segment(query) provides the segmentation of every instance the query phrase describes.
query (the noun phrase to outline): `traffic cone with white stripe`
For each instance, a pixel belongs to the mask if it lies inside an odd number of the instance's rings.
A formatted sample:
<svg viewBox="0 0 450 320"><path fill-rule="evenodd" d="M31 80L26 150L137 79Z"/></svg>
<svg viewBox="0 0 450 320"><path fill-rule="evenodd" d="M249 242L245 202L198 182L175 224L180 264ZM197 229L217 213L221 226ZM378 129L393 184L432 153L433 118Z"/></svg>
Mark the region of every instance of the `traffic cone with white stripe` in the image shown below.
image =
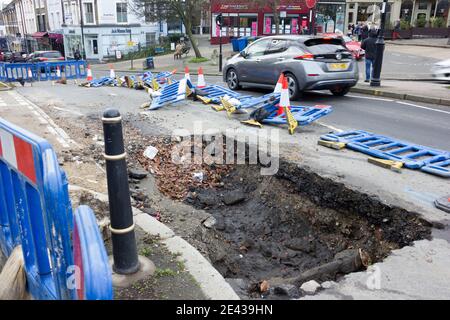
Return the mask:
<svg viewBox="0 0 450 320"><path fill-rule="evenodd" d="M284 75L285 74L281 73L278 80L274 90L274 93L281 93L282 89L282 85L284 77Z"/></svg>
<svg viewBox="0 0 450 320"><path fill-rule="evenodd" d="M61 78L61 73L60 68L61 67L57 66L56 73L57 78Z"/></svg>
<svg viewBox="0 0 450 320"><path fill-rule="evenodd" d="M280 101L278 108L277 115L283 115L283 112L285 118L288 125L288 129L290 134L293 134L298 124L297 120L294 117L290 109L290 103L289 94L288 83L287 78L283 76L282 87Z"/></svg>
<svg viewBox="0 0 450 320"><path fill-rule="evenodd" d="M190 82L191 78L190 80L189 68L187 65L185 68L185 78L189 80Z"/></svg>
<svg viewBox="0 0 450 320"><path fill-rule="evenodd" d="M115 69L114 71L114 67L111 63L110 65L110 78L114 79L116 78Z"/></svg>
<svg viewBox="0 0 450 320"><path fill-rule="evenodd" d="M30 83L32 87L33 78L33 74L31 68L29 68L28 71L28 79L30 82Z"/></svg>
<svg viewBox="0 0 450 320"><path fill-rule="evenodd" d="M283 74L282 77L282 86L280 100L280 102L278 106L277 115L279 115L283 114L285 108L290 108L290 103L289 94L288 83L286 77L285 78Z"/></svg>
<svg viewBox="0 0 450 320"><path fill-rule="evenodd" d="M206 87L206 83L204 78L203 71L202 67L200 67L198 71L198 79L197 88L202 88Z"/></svg>
<svg viewBox="0 0 450 320"><path fill-rule="evenodd" d="M87 67L87 77L86 81L90 82L91 80L92 82L93 78L92 72L89 64Z"/></svg>

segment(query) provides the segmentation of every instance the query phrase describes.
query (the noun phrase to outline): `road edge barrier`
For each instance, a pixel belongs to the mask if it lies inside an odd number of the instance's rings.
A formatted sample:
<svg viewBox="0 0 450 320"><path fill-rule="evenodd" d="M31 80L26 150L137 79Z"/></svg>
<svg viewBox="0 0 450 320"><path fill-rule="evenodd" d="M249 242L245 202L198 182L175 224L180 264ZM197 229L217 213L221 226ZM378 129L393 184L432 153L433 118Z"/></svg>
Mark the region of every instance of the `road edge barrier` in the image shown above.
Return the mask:
<svg viewBox="0 0 450 320"><path fill-rule="evenodd" d="M33 299L44 300L103 299L112 299L111 273L104 245L99 232L95 217L90 209L83 207L78 208L73 216L68 190L68 183L65 172L60 168L55 152L46 140L0 118L0 248L7 258L16 246L22 245L27 282L27 289ZM92 270L92 261L101 266ZM74 235L73 230L77 230L78 238ZM72 242L72 237L80 240Z"/></svg>
<svg viewBox="0 0 450 320"><path fill-rule="evenodd" d="M24 82L45 81L51 81L63 79L77 79L86 78L87 74L87 62L83 60L78 61L74 60L65 60L67 61L28 63L0 63L0 81L7 82L26 81Z"/></svg>

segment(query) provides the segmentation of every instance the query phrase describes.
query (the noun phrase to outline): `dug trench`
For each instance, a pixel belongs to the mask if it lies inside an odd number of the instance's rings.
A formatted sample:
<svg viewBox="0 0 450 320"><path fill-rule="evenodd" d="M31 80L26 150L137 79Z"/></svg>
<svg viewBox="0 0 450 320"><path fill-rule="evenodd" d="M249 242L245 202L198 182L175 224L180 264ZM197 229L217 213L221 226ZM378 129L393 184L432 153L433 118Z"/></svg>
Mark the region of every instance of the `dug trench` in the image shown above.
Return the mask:
<svg viewBox="0 0 450 320"><path fill-rule="evenodd" d="M172 204L178 213L160 212L155 213L153 209L145 208L148 213L156 216L161 214L161 219L184 237L209 259L215 268L223 275L242 298L265 298L276 299L297 298L306 293L300 286L313 279L319 283L339 280L344 274L362 270L370 264L381 261L393 250L409 245L414 241L431 237L431 224L421 218L419 214L385 203L377 197L362 193L332 179L323 177L300 164L279 159L279 171L271 176L261 176L261 166L248 164L223 166L213 165L208 168L203 164L195 170L212 170L203 176L203 183L187 183L185 192L166 203L165 207ZM163 193L167 192L170 182L166 179L165 183L158 185L158 174L145 179L132 181L131 187L133 196L143 202L145 207L157 207L155 195L156 184ZM162 163L155 159L151 161L139 161L144 168L152 172L154 168L151 163ZM170 139L159 145L160 149L171 148ZM215 174L214 182L206 183L210 175ZM136 155L142 152L142 145L135 150ZM178 174L170 180L177 185ZM164 210L159 202L159 209Z"/></svg>

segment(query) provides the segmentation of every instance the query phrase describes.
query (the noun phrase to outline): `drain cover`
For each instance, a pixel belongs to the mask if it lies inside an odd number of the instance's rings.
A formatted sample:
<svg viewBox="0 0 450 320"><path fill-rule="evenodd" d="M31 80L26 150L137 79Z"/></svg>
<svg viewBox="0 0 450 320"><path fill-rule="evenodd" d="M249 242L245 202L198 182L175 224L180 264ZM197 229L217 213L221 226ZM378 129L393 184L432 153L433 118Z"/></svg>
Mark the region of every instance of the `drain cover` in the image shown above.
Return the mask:
<svg viewBox="0 0 450 320"><path fill-rule="evenodd" d="M435 205L437 208L442 210L448 213L450 213L450 196L446 196L448 197L443 197L436 200L435 201Z"/></svg>

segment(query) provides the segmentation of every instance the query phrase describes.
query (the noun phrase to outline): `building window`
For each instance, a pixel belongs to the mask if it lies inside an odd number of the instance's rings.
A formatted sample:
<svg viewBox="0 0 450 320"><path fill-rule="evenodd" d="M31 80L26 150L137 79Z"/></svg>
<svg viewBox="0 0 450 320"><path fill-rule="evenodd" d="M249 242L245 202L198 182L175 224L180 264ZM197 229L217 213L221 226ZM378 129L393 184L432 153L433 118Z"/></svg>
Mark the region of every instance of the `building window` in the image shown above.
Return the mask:
<svg viewBox="0 0 450 320"><path fill-rule="evenodd" d="M146 33L146 46L150 46L156 44L156 33Z"/></svg>
<svg viewBox="0 0 450 320"><path fill-rule="evenodd" d="M127 3L116 3L117 21L119 23L126 23L128 22L127 15Z"/></svg>
<svg viewBox="0 0 450 320"><path fill-rule="evenodd" d="M428 2L426 1L420 1L418 5L418 9L421 10L427 10L428 6Z"/></svg>
<svg viewBox="0 0 450 320"><path fill-rule="evenodd" d="M91 3L84 3L84 7L85 23L89 23L93 24L94 23L94 19L93 4Z"/></svg>
<svg viewBox="0 0 450 320"><path fill-rule="evenodd" d="M350 3L349 5L349 9L354 9L355 8L355 4L354 3Z"/></svg>

